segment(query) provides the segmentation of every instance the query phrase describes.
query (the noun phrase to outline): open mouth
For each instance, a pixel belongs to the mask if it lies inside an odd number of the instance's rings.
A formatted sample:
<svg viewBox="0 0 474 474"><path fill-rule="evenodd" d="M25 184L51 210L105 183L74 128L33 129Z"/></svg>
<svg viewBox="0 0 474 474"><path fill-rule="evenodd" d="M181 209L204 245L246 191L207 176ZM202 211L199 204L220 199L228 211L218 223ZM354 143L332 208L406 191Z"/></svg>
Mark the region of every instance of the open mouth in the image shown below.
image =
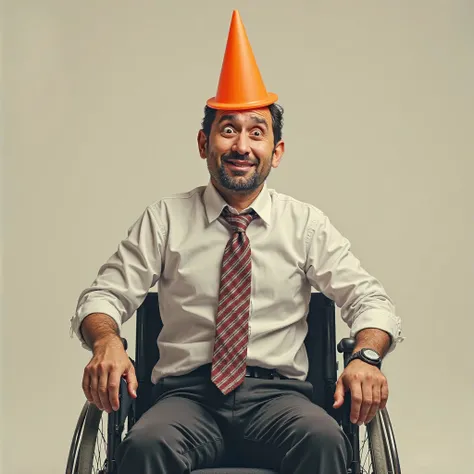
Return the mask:
<svg viewBox="0 0 474 474"><path fill-rule="evenodd" d="M248 161L236 160L225 160L225 165L229 168L233 170L245 171L249 170L255 166L256 165Z"/></svg>

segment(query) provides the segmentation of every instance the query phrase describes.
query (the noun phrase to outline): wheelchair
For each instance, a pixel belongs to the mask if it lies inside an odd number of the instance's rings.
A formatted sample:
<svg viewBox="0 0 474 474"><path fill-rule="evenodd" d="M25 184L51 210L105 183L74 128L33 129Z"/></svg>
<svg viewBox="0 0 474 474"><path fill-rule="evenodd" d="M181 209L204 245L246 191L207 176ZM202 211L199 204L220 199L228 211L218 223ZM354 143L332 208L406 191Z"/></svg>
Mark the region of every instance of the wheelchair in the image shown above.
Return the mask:
<svg viewBox="0 0 474 474"><path fill-rule="evenodd" d="M312 293L307 317L308 331L305 341L309 362L309 370L307 378L314 387L313 402L325 409L339 424L351 442L353 453L353 458L347 474L401 474L401 469L393 429L387 409L379 410L374 419L367 425L360 427L350 422L350 393L346 394L344 406L337 410L333 409L333 397L337 380L338 364L336 352L335 303L321 293ZM159 357L159 351L156 341L162 327L157 293L149 293L137 311L136 326L136 347L134 363L138 382L137 398L133 401L128 395L126 384L123 380L120 389L120 409L108 415L87 401L82 408L74 432L67 461L66 474L116 474L115 450L126 433L152 404L152 391L151 372ZM241 467L225 462L221 466L210 469L193 470L191 474L279 474L273 470ZM343 338L337 346L338 353L344 353L344 367L355 346L355 340L351 338ZM127 349L127 341L123 341Z"/></svg>

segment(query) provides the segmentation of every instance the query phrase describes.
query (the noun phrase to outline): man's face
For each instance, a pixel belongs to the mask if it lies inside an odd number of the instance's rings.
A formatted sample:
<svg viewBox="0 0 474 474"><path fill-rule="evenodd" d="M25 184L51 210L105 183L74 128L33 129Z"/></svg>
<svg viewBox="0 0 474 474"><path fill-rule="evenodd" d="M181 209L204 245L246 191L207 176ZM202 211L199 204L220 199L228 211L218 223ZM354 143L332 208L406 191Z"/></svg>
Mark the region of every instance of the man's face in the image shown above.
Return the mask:
<svg viewBox="0 0 474 474"><path fill-rule="evenodd" d="M278 143L275 148L272 124L272 118L268 108L232 112L218 110L207 141L203 141L206 135L200 135L199 141L201 152L201 157L206 158L212 181L216 187L244 194L251 193L260 187L268 176L272 167L277 167L281 158L283 145Z"/></svg>

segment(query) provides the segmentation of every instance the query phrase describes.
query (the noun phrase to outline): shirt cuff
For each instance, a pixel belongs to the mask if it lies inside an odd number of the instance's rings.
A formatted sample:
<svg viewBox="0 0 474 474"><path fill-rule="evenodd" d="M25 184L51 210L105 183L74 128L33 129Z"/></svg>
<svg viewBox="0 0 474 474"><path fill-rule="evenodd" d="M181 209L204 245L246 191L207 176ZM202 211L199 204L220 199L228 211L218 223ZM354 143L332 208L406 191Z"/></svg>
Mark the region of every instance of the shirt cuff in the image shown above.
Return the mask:
<svg viewBox="0 0 474 474"><path fill-rule="evenodd" d="M405 338L402 334L401 324L401 320L392 313L373 309L371 309L363 312L356 318L351 328L351 337L355 338L358 332L365 329L379 329L388 333L391 337L392 342L387 353L393 352L398 343L402 343Z"/></svg>
<svg viewBox="0 0 474 474"><path fill-rule="evenodd" d="M82 335L80 328L83 321L88 315L95 313L102 313L107 315L113 319L116 323L120 335L121 323L121 316L117 308L107 301L95 301L93 302L87 302L78 308L75 315L71 320L71 338L76 335L84 348L88 350L93 350L87 344Z"/></svg>

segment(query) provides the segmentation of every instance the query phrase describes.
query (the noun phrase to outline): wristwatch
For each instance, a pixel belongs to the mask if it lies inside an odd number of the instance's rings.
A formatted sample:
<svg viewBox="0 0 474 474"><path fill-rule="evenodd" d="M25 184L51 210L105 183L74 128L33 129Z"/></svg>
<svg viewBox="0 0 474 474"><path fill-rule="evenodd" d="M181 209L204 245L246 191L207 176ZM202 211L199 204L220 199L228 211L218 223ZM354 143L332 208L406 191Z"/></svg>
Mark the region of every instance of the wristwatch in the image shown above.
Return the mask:
<svg viewBox="0 0 474 474"><path fill-rule="evenodd" d="M348 359L346 365L350 363L352 360L359 359L367 363L375 366L380 369L382 364L382 359L378 353L374 349L364 348L359 351L351 355Z"/></svg>

